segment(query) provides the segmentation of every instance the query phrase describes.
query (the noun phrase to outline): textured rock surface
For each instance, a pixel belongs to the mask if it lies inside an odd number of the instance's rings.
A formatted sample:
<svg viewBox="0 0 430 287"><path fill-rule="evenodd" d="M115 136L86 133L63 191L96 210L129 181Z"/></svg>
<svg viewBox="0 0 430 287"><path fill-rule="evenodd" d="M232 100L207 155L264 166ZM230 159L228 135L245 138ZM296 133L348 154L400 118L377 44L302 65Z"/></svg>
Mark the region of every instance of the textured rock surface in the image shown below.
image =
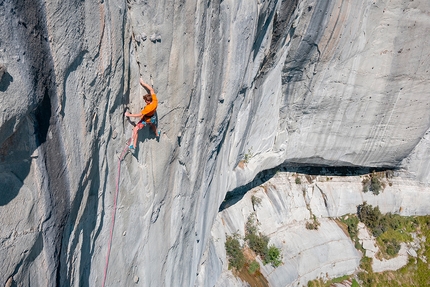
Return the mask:
<svg viewBox="0 0 430 287"><path fill-rule="evenodd" d="M213 227L211 243L217 251L218 256L218 265L222 266L223 273L217 286L241 286L233 281L226 285L224 277L233 276L229 270L224 246L226 234L237 233L244 237L244 226L250 214L255 212L261 232L271 237L269 242L282 250L283 264L275 269L268 265L264 266L260 263L262 272L269 282L270 286L306 286L308 281L317 278L334 278L354 273L358 267L362 254L354 248L354 244L345 233L345 231L332 219L343 215L356 213L357 207L365 201L372 205L379 205L382 212L399 212L404 215L428 214L430 207L430 188L426 185L417 185L411 190L410 182L396 177L390 178L383 192L377 196L362 192L361 176L310 176L298 175L302 183L296 184L297 173L278 172L260 186L253 188L239 200L233 205L220 212ZM379 260L374 257L373 266L375 272L398 269L408 262L407 246L403 243L398 257L388 260ZM366 250L366 256L373 258L378 250L375 241L361 223L359 231L360 242ZM308 230L305 222L311 222L314 214L321 225L316 230ZM252 205L252 196L261 200L260 204ZM420 198L418 202L409 198Z"/></svg>
<svg viewBox="0 0 430 287"><path fill-rule="evenodd" d="M124 65L125 4L120 1L111 1L103 3L71 1L0 1L1 36L0 53L1 62L8 66L1 80L0 157L0 220L2 224L0 235L0 285L12 278L12 286L89 286L89 274L93 271L92 262L96 248L94 243L102 229L105 196L112 190L106 188L108 162L113 162L113 147L108 158L107 146L113 127L122 125L121 106L128 73Z"/></svg>
<svg viewBox="0 0 430 287"><path fill-rule="evenodd" d="M137 112L142 106L138 76L149 82L152 77L159 100L158 116L163 134L157 141L147 128L141 132L136 153L123 161L120 195L107 282L109 286L175 286L212 285L221 272L210 238L210 232L225 193L249 182L261 171L289 161L311 164L381 166L401 166L409 172L411 189L420 181L429 183L429 102L428 59L429 1L231 1L186 1L174 2L131 0L74 1L4 0L0 2L0 63L4 68L0 83L0 221L4 227L0 231L0 284L7 281L28 286L94 286L102 282L114 197L118 155L131 132L131 124L122 117L125 107ZM386 209L399 209L394 197ZM335 213L345 205L333 205L328 211ZM247 164L240 163L246 155L251 157ZM214 264L202 267L203 260Z"/></svg>

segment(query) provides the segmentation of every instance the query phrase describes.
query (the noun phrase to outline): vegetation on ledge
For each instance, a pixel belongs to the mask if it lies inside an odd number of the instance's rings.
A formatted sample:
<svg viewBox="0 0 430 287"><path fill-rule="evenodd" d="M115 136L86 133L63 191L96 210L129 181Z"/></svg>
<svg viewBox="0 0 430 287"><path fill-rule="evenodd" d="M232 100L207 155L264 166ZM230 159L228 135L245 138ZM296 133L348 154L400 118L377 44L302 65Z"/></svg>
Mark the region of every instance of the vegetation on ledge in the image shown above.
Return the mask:
<svg viewBox="0 0 430 287"><path fill-rule="evenodd" d="M416 218L412 217L403 217L397 214L393 214L389 213L385 214L381 214L378 206L374 207L364 202L363 204L358 206L358 219L365 224L372 234L375 237L380 248L381 254L383 258L390 258L398 254L400 247L400 243L405 242L410 242L413 237L409 234L416 230L418 226L418 222Z"/></svg>
<svg viewBox="0 0 430 287"><path fill-rule="evenodd" d="M264 264L270 264L275 268L282 264L282 259L281 250L274 245L269 245L269 237L263 234L259 231L255 213L252 213L248 218L245 229L245 237L241 238L237 233L227 237L225 244L226 252L229 262L229 269L233 269L233 271L237 276L251 284L253 286L266 286L267 281L260 272L260 266L255 257L259 255ZM241 245L241 241L243 241L243 245Z"/></svg>
<svg viewBox="0 0 430 287"><path fill-rule="evenodd" d="M331 286L336 283L344 283L354 287L363 286L404 286L408 287L423 286L430 286L430 220L430 216L424 216L404 217L394 214L381 214L378 207L373 207L365 203L358 208L358 215L347 215L336 220L341 227L348 232L357 249L364 251L358 240L358 225L359 221L363 221L372 233L374 235L378 235L376 239L381 251L381 257L390 258L396 253L397 247L395 242L399 243L412 241L413 238L419 242L419 248L415 257L410 256L408 263L403 267L395 271L388 271L377 273L373 272L372 267L372 259L364 256L360 263L360 269L356 274L348 275L333 279L327 280L319 278L308 282L308 287L326 287Z"/></svg>

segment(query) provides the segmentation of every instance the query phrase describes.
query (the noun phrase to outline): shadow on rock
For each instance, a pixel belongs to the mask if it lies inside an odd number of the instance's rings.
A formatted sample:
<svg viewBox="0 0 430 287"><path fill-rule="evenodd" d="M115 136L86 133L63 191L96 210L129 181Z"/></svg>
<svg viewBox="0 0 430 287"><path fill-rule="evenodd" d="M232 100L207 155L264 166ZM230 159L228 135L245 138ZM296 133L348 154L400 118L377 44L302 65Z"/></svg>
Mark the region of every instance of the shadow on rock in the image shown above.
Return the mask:
<svg viewBox="0 0 430 287"><path fill-rule="evenodd" d="M282 165L277 168L282 171L294 173L298 173L310 175L331 176L358 176L368 174L374 171L379 172L393 169L393 167L380 167L358 166L337 166L319 165L315 165L295 163L290 163Z"/></svg>
<svg viewBox="0 0 430 287"><path fill-rule="evenodd" d="M16 131L3 142L0 147L0 181L2 185L0 189L0 206L4 206L14 199L18 195L20 190L24 184L24 180L28 175L33 157L37 157L37 155L33 155L37 147L46 142L48 131L50 125L51 111L51 103L47 91L42 101L33 114L27 117L27 121L23 121L17 126ZM11 125L6 124L0 128L1 133L8 133L7 129L12 129L13 121L11 121ZM34 144L28 143L34 140ZM32 135L29 141L29 135Z"/></svg>
<svg viewBox="0 0 430 287"><path fill-rule="evenodd" d="M273 169L265 170L257 174L253 181L245 185L236 188L231 191L227 192L226 196L219 209L219 212L233 205L242 199L245 194L250 190L266 182L272 178L276 174L279 169L274 167Z"/></svg>
<svg viewBox="0 0 430 287"><path fill-rule="evenodd" d="M18 195L21 188L24 185L23 180L27 177L30 170L31 160L31 153L34 151L30 151L22 142L28 141L27 135L29 134L28 126L25 121L19 125L17 131L10 136L0 145L0 181L1 185L0 190L0 206L6 205L14 199Z"/></svg>
<svg viewBox="0 0 430 287"><path fill-rule="evenodd" d="M3 206L7 204L17 196L22 185L22 182L11 172L4 172L0 173L0 181L2 184L0 191L0 206Z"/></svg>
<svg viewBox="0 0 430 287"><path fill-rule="evenodd" d="M338 166L318 165L314 165L298 163L285 163L277 167L267 170L262 171L256 175L253 181L245 185L238 187L231 191L227 192L224 200L220 206L219 211L220 212L241 200L248 191L268 181L278 172L300 173L305 175L334 176L358 176L381 171L393 170L393 167L379 167L357 166Z"/></svg>
<svg viewBox="0 0 430 287"><path fill-rule="evenodd" d="M13 82L13 77L6 71L1 71L1 66L0 68L0 92L5 92L8 88L11 82Z"/></svg>

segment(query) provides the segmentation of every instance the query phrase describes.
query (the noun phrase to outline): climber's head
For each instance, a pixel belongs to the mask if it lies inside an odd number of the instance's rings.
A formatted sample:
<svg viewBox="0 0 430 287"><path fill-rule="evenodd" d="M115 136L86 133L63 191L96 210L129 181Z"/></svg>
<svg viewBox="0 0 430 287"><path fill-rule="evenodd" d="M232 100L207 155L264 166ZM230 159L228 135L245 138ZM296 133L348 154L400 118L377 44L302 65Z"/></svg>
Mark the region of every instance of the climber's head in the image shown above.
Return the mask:
<svg viewBox="0 0 430 287"><path fill-rule="evenodd" d="M148 104L152 102L152 98L151 94L147 94L143 96L144 101Z"/></svg>

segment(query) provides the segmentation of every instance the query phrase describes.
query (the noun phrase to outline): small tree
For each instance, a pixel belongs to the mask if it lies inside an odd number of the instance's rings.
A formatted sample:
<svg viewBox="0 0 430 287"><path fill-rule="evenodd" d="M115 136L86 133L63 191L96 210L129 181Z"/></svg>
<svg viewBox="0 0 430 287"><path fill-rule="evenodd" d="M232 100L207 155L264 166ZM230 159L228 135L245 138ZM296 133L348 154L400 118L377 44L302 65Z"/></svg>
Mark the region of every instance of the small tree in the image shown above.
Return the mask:
<svg viewBox="0 0 430 287"><path fill-rule="evenodd" d="M383 186L379 179L376 175L377 174L373 174L371 178L371 182L370 187L371 191L376 195L378 195L382 189L383 187Z"/></svg>
<svg viewBox="0 0 430 287"><path fill-rule="evenodd" d="M363 180L362 182L363 186L363 192L371 191L374 193L373 194L377 195L384 189L385 185L381 182L380 177L376 172L373 172L370 176L366 176Z"/></svg>
<svg viewBox="0 0 430 287"><path fill-rule="evenodd" d="M229 259L229 269L233 268L237 270L238 270L242 269L246 261L245 257L242 250L242 246L240 244L239 239L238 241L239 235L237 234L232 235L234 236L227 236L225 244L226 252Z"/></svg>
<svg viewBox="0 0 430 287"><path fill-rule="evenodd" d="M262 200L262 199L254 195L252 195L251 200L254 212L257 205L258 207L261 204Z"/></svg>
<svg viewBox="0 0 430 287"><path fill-rule="evenodd" d="M358 206L358 216L361 222L363 222L367 227L371 229L374 236L376 237L383 233L382 226L380 226L380 220L382 215L377 205L374 209L372 205L367 205L367 202L362 203L364 204Z"/></svg>
<svg viewBox="0 0 430 287"><path fill-rule="evenodd" d="M255 213L253 213L249 216L245 227L246 231L245 239L250 249L260 256L264 264L271 263L275 267L279 266L282 263L280 253L280 249L279 249L273 245L269 247L268 245L269 241L269 237L259 232L258 227L255 216Z"/></svg>
<svg viewBox="0 0 430 287"><path fill-rule="evenodd" d="M244 163L248 163L249 161L253 156L252 148L248 149L248 150L247 154L246 152L243 159Z"/></svg>

